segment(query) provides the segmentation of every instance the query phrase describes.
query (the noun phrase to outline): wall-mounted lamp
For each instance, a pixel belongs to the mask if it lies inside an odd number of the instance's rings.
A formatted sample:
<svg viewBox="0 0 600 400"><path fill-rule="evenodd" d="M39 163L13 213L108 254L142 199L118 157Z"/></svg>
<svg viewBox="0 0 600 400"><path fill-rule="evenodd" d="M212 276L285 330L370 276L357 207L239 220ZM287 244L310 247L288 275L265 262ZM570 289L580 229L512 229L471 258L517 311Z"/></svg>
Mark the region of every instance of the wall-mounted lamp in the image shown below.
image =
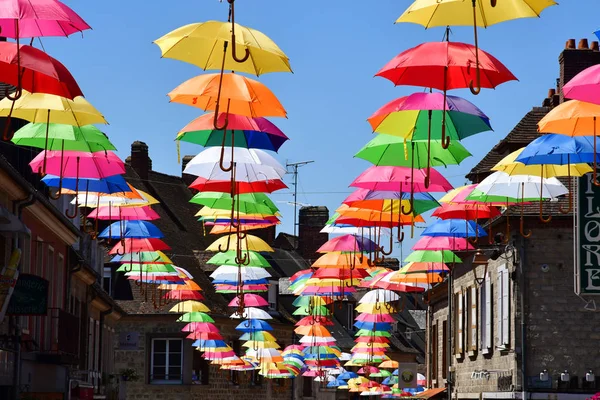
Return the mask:
<svg viewBox="0 0 600 400"><path fill-rule="evenodd" d="M592 370L589 370L586 374L585 378L586 382L595 382L595 375Z"/></svg>
<svg viewBox="0 0 600 400"><path fill-rule="evenodd" d="M547 370L545 368L540 374L539 379L540 377L540 381L545 382L549 380L549 374Z"/></svg>
<svg viewBox="0 0 600 400"><path fill-rule="evenodd" d="M562 374L561 372L560 380L563 382L569 382L570 380L570 375L568 371L569 370L565 370Z"/></svg>

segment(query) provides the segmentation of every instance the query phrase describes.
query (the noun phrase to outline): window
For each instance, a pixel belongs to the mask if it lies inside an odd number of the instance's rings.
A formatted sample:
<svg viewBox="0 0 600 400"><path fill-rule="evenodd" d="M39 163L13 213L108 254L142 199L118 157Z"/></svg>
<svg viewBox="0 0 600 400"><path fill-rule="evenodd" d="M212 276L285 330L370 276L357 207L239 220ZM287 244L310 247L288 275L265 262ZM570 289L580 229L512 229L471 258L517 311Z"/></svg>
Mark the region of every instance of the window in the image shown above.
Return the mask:
<svg viewBox="0 0 600 400"><path fill-rule="evenodd" d="M202 356L202 352L194 349L193 352L193 373L192 380L194 384L209 385L209 363Z"/></svg>
<svg viewBox="0 0 600 400"><path fill-rule="evenodd" d="M433 323L431 329L431 350L432 354L431 375L433 380L438 380L438 361L440 357L439 350L439 344L438 323Z"/></svg>
<svg viewBox="0 0 600 400"><path fill-rule="evenodd" d="M43 277L43 273L44 253L44 244L39 236L36 242L36 260L35 271L31 271L36 275L42 277Z"/></svg>
<svg viewBox="0 0 600 400"><path fill-rule="evenodd" d="M477 351L477 327L478 323L477 300L477 289L474 285L473 287L469 288L466 293L467 297L467 301L465 303L466 307L467 327L467 334L466 338L467 342L467 351L472 352Z"/></svg>
<svg viewBox="0 0 600 400"><path fill-rule="evenodd" d="M183 348L183 339L152 339L151 354L150 383L159 384L182 384Z"/></svg>
<svg viewBox="0 0 600 400"><path fill-rule="evenodd" d="M309 377L303 377L303 397L313 397L313 379Z"/></svg>
<svg viewBox="0 0 600 400"><path fill-rule="evenodd" d="M103 270L103 288L105 292L112 296L112 271L111 267L104 267Z"/></svg>
<svg viewBox="0 0 600 400"><path fill-rule="evenodd" d="M480 288L480 316L481 314L480 321L481 321L480 328L480 349L484 355L492 352L492 288L489 273L487 273L484 279L484 283Z"/></svg>
<svg viewBox="0 0 600 400"><path fill-rule="evenodd" d="M457 359L461 359L464 349L464 296L462 292L460 292L455 294L454 299L455 297L454 317L455 325L455 355Z"/></svg>
<svg viewBox="0 0 600 400"><path fill-rule="evenodd" d="M55 302L55 307L63 309L64 305L64 294L66 285L65 272L65 262L63 254L59 254L57 259L56 274L57 286Z"/></svg>
<svg viewBox="0 0 600 400"><path fill-rule="evenodd" d="M497 297L498 311L497 315L498 329L498 347L506 349L510 346L510 304L509 300L510 294L510 285L509 272L505 263L502 266L498 268L497 289Z"/></svg>
<svg viewBox="0 0 600 400"><path fill-rule="evenodd" d="M350 303L347 303L347 324L346 326L348 330L353 331L354 329L354 304Z"/></svg>
<svg viewBox="0 0 600 400"><path fill-rule="evenodd" d="M241 344L240 340L234 339L229 342L229 345L232 349L236 355L240 355L240 350ZM229 370L229 379L231 383L235 385L239 385L239 376L238 371L233 370Z"/></svg>
<svg viewBox="0 0 600 400"><path fill-rule="evenodd" d="M269 310L275 311L277 308L278 283L277 281L276 281L270 281L270 283L268 291L268 302Z"/></svg>

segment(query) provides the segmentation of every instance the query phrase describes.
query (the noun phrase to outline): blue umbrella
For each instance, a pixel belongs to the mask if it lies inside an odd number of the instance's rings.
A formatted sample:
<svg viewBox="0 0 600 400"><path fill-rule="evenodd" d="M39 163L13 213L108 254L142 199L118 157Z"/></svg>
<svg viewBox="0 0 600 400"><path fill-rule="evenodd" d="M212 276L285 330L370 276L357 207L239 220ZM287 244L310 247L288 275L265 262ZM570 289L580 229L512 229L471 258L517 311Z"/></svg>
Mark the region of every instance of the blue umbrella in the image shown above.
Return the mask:
<svg viewBox="0 0 600 400"><path fill-rule="evenodd" d="M122 175L115 175L102 179L78 178L62 178L62 188L82 192L96 192L110 194L114 193L131 192L131 190ZM46 175L42 180L48 187L61 187L61 179L59 176L51 175Z"/></svg>
<svg viewBox="0 0 600 400"><path fill-rule="evenodd" d="M338 374L338 379L345 380L356 378L359 376L358 374L352 371L346 371L339 375Z"/></svg>
<svg viewBox="0 0 600 400"><path fill-rule="evenodd" d="M343 380L338 377L334 380L328 383L327 386L329 388L336 388L340 386L347 386L347 382Z"/></svg>
<svg viewBox="0 0 600 400"><path fill-rule="evenodd" d="M474 221L469 221L461 219L449 219L445 220L440 220L429 226L422 233L423 236L440 237L457 237L464 238L482 236L487 236L486 231Z"/></svg>
<svg viewBox="0 0 600 400"><path fill-rule="evenodd" d="M264 278L260 279L254 280L242 280L243 285L267 284L269 283L268 279ZM213 279L213 284L238 285L238 281L237 279L233 280L221 279L222 280L216 279L214 281Z"/></svg>
<svg viewBox="0 0 600 400"><path fill-rule="evenodd" d="M227 345L224 341L220 340L207 340L199 339L195 341L194 341L192 345L192 346L196 347L205 348L211 348L226 347Z"/></svg>
<svg viewBox="0 0 600 400"><path fill-rule="evenodd" d="M129 220L124 221L118 221L113 223L108 227L102 231L98 237L103 238L117 239L130 238L160 238L164 237L161 231L153 224L147 221Z"/></svg>
<svg viewBox="0 0 600 400"><path fill-rule="evenodd" d="M249 319L242 322L234 329L244 332L263 331L270 331L274 329L266 322L262 320L256 319Z"/></svg>
<svg viewBox="0 0 600 400"><path fill-rule="evenodd" d="M550 164L561 165L585 163L594 163L594 140L592 136L584 136L570 137L565 135L553 134L546 134L536 139L526 146L521 153L516 159L516 161L528 165ZM596 156L598 162L600 162L600 157Z"/></svg>
<svg viewBox="0 0 600 400"><path fill-rule="evenodd" d="M362 321L356 321L353 325L359 329L364 329L378 331L390 331L391 329L391 323L377 323Z"/></svg>

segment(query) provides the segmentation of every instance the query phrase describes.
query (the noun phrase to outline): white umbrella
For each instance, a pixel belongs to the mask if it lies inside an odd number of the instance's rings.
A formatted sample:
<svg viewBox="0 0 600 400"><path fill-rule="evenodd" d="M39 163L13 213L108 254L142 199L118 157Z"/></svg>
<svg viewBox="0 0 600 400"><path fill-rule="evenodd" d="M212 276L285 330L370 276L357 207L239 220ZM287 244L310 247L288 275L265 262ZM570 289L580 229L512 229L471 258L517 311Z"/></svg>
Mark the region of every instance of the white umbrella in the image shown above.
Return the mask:
<svg viewBox="0 0 600 400"><path fill-rule="evenodd" d="M99 195L93 193L79 192L70 203L74 205L77 204L81 207L91 208L104 207L109 206L113 207L132 206L130 207L139 206L144 206L149 203L154 204L155 202L145 193L138 190L138 193L142 199L134 198L134 199L116 196L112 196L103 194ZM115 212L114 219L118 219L119 215Z"/></svg>
<svg viewBox="0 0 600 400"><path fill-rule="evenodd" d="M260 319L264 320L268 319L272 319L272 316L265 311L259 308L252 307L244 308L242 315L236 314L238 313L233 313L229 318L236 319Z"/></svg>
<svg viewBox="0 0 600 400"><path fill-rule="evenodd" d="M549 178L542 178L538 176L528 175L509 175L498 170L486 178L474 188L488 196L508 197L514 199L519 199L523 198L528 199L538 198L553 199L569 193L568 189L555 177Z"/></svg>
<svg viewBox="0 0 600 400"><path fill-rule="evenodd" d="M281 357L281 353L279 350L271 348L260 348L256 350L252 348L250 348L246 351L246 355L252 357L263 359L265 357Z"/></svg>
<svg viewBox="0 0 600 400"><path fill-rule="evenodd" d="M373 230L371 236L381 233L381 235L390 236L392 235L390 228L381 228L380 233L378 228L374 228L366 227L362 228L360 227L346 226L326 225L319 233L340 234L350 234L361 235L365 237L369 237L369 230Z"/></svg>
<svg viewBox="0 0 600 400"><path fill-rule="evenodd" d="M332 337L310 336L304 336L298 341L301 343L319 343L334 342L337 340Z"/></svg>
<svg viewBox="0 0 600 400"><path fill-rule="evenodd" d="M241 278L243 281L250 280L257 280L265 278L272 277L265 268L259 267L240 267L236 266L222 265L217 268L210 276L212 278L216 280L238 281L238 274L241 273Z"/></svg>
<svg viewBox="0 0 600 400"><path fill-rule="evenodd" d="M359 301L359 303L368 303L385 302L389 302L399 300L400 296L394 292L389 290L380 289L376 289L370 291L363 296Z"/></svg>
<svg viewBox="0 0 600 400"><path fill-rule="evenodd" d="M236 166L235 180L242 182L251 182L268 180L273 179L282 179L286 173L286 169L273 157L264 151L257 149L248 149L235 147L233 156ZM187 174L198 176L212 180L227 180L231 179L231 173L227 171L223 171L219 164L221 157L221 148L217 146L208 148L197 155L187 164L183 172ZM231 166L231 151L227 150L224 155L223 162L225 168Z"/></svg>

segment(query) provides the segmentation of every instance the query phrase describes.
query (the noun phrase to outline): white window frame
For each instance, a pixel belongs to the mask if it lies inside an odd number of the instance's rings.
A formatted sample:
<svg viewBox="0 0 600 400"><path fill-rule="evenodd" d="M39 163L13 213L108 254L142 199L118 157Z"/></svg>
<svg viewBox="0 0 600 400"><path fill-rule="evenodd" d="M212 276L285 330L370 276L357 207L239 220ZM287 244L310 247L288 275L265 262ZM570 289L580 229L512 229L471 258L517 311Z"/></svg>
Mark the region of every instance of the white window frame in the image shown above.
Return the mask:
<svg viewBox="0 0 600 400"><path fill-rule="evenodd" d="M183 384L184 346L183 339L179 338L151 338L150 363L150 371L149 384L159 384L178 385ZM170 343L176 341L180 343L181 349L180 371L181 376L181 380L163 379L152 379L154 368L154 357L155 353L154 349L154 345L156 341L166 341L165 355L166 353L165 362L165 374L168 379L169 360L169 356L170 352L169 349Z"/></svg>
<svg viewBox="0 0 600 400"><path fill-rule="evenodd" d="M505 263L498 268L497 287L498 285L497 296L497 318L496 318L498 325L497 346L501 351L510 348L510 286L509 271Z"/></svg>
<svg viewBox="0 0 600 400"><path fill-rule="evenodd" d="M462 289L454 295L456 300L455 304L456 326L456 333L455 356L457 359L461 359L463 357L465 338L465 323L464 296Z"/></svg>
<svg viewBox="0 0 600 400"><path fill-rule="evenodd" d="M469 295L470 303L468 309L470 313L469 320L470 325L469 328L469 341L468 350L470 355L474 355L478 348L478 294L476 286L472 286L469 290L470 290L470 297Z"/></svg>
<svg viewBox="0 0 600 400"><path fill-rule="evenodd" d="M270 281L269 288L267 293L268 301L268 306L269 310L274 311L278 310L277 309L277 303L278 285L278 281Z"/></svg>
<svg viewBox="0 0 600 400"><path fill-rule="evenodd" d="M480 342L480 351L484 354L490 354L492 347L492 287L489 273L486 273L483 283L480 288Z"/></svg>
<svg viewBox="0 0 600 400"><path fill-rule="evenodd" d="M103 282L102 280L103 285L102 285L104 288L104 280L108 278L108 291L107 293L111 296L113 295L112 290L112 268L110 267L103 267Z"/></svg>

